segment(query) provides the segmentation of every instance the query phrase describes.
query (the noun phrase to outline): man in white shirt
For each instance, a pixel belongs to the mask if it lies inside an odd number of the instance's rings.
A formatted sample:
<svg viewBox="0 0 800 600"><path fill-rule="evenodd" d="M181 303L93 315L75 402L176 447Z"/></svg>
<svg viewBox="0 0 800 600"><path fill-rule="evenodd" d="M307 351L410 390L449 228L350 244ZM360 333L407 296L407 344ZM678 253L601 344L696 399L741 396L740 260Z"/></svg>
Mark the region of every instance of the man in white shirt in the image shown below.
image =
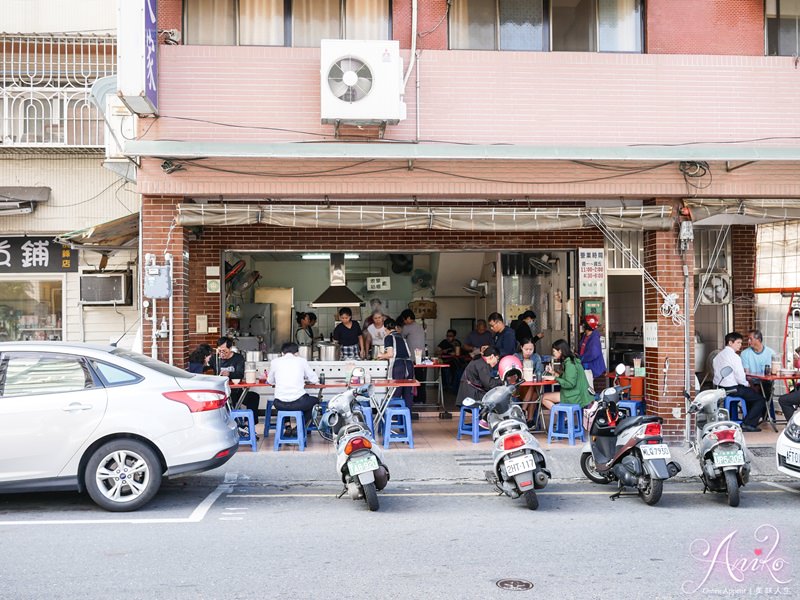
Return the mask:
<svg viewBox="0 0 800 600"><path fill-rule="evenodd" d="M279 410L302 411L306 427L311 422L313 407L319 402L318 398L305 392L305 382L319 383L318 376L313 371L305 359L297 355L299 349L297 344L292 342L283 343L281 350L282 356L271 361L267 382L274 386L274 406ZM293 431L288 431L288 435L293 435Z"/></svg>
<svg viewBox="0 0 800 600"><path fill-rule="evenodd" d="M725 337L725 346L713 360L714 384L731 392L733 396L741 397L745 402L747 409L747 415L742 423L742 430L748 432L759 431L758 425L765 412L766 404L764 397L749 386L740 357L738 353L742 348L743 336L737 332L730 332ZM726 367L730 367L732 372L723 377L721 372Z"/></svg>

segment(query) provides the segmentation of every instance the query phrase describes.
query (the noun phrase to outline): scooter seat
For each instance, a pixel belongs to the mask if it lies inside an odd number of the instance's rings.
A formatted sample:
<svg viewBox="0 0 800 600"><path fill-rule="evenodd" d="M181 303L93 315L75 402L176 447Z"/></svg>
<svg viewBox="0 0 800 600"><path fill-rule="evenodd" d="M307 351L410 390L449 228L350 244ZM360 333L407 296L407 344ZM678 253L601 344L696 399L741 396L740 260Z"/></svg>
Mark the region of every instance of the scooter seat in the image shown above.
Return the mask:
<svg viewBox="0 0 800 600"><path fill-rule="evenodd" d="M640 416L627 417L617 424L616 429L616 434L618 435L623 431L629 428L641 425L647 423L660 422L660 417L654 416L648 416L638 415Z"/></svg>

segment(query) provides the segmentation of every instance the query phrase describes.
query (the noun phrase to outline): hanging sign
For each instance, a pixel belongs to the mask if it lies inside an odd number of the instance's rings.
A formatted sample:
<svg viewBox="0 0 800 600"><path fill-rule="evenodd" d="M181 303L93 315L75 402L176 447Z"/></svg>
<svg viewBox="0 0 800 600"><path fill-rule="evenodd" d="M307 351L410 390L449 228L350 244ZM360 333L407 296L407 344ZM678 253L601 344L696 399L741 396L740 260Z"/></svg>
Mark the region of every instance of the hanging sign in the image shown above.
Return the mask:
<svg viewBox="0 0 800 600"><path fill-rule="evenodd" d="M604 248L596 248L594 249L579 249L579 297L605 297L605 269Z"/></svg>
<svg viewBox="0 0 800 600"><path fill-rule="evenodd" d="M74 272L78 271L78 256L76 251L58 243L53 238L39 237L0 237L0 274L9 273L19 274L30 273L53 273Z"/></svg>

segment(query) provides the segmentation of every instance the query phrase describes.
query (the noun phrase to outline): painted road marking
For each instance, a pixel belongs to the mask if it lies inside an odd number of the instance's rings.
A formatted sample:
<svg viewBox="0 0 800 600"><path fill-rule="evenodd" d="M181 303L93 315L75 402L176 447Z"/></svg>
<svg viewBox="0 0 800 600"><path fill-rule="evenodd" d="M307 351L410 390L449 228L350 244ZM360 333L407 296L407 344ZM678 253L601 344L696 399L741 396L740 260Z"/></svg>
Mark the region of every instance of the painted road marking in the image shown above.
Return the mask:
<svg viewBox="0 0 800 600"><path fill-rule="evenodd" d="M101 519L52 520L0 521L0 526L10 525L14 526L23 525L64 525L129 524L161 524L184 523L194 523L202 521L210 509L219 497L232 491L232 485L223 485L219 486L206 497L193 511L189 517L177 518L131 518L121 519L117 518Z"/></svg>
<svg viewBox="0 0 800 600"><path fill-rule="evenodd" d="M781 490L797 494L800 494L800 489L792 488L788 486L773 482L762 482L768 485L777 488Z"/></svg>

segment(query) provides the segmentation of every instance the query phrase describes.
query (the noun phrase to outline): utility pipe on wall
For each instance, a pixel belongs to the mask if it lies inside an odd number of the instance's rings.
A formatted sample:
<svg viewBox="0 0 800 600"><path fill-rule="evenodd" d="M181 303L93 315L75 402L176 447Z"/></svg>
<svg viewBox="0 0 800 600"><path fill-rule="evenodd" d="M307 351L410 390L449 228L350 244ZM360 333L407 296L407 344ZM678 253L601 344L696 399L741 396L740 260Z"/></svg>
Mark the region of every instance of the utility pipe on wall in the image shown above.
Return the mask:
<svg viewBox="0 0 800 600"><path fill-rule="evenodd" d="M691 398L692 382L690 359L691 357L690 350L690 337L689 320L688 315L684 320L684 336L685 384L685 391ZM689 289L690 281L688 268L684 261L683 267L684 281L684 307L688 312L689 300ZM685 443L691 442L690 435L690 429L691 425L690 416L688 412L688 406L684 406L685 420Z"/></svg>
<svg viewBox="0 0 800 600"><path fill-rule="evenodd" d="M412 0L411 38L411 50L408 69L407 70L403 82L403 91L405 94L405 88L415 63L416 55L417 22L418 20L418 0Z"/></svg>
<svg viewBox="0 0 800 600"><path fill-rule="evenodd" d="M173 325L174 307L173 303L174 293L173 266L173 257L171 253L165 253L164 255L165 261L169 268L170 293L168 303L168 363L173 366Z"/></svg>

